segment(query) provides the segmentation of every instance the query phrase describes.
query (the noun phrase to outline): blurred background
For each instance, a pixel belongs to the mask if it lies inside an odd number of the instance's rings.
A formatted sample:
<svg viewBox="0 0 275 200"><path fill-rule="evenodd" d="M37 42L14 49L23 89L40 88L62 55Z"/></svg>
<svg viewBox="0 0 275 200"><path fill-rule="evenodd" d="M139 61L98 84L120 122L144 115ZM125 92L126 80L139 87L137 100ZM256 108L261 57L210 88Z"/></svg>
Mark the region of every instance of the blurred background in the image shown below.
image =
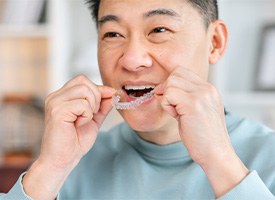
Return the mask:
<svg viewBox="0 0 275 200"><path fill-rule="evenodd" d="M96 46L97 35L95 27L84 0L0 0L0 126L0 192L5 192L16 180L19 174L26 169L38 153L44 126L44 100L47 94L59 88L71 78L79 74L85 74L97 83L101 83L97 67ZM241 116L262 122L275 129L275 0L219 0L220 16L229 26L229 43L225 55L219 64L211 67L210 81L220 90L227 109ZM122 120L120 116L113 110L101 129L105 130Z"/></svg>

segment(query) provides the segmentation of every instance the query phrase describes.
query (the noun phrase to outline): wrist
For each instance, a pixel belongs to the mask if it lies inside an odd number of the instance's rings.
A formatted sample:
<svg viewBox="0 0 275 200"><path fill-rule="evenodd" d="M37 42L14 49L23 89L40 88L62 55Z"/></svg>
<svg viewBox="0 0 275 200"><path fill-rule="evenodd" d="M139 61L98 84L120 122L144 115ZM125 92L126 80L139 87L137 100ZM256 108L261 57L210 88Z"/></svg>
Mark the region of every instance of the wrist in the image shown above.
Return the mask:
<svg viewBox="0 0 275 200"><path fill-rule="evenodd" d="M226 155L214 157L207 162L201 165L202 168L206 174L212 187L217 198L222 196L228 192L236 186L248 175L249 171L244 164L235 153L236 152L233 152Z"/></svg>
<svg viewBox="0 0 275 200"><path fill-rule="evenodd" d="M65 169L57 168L51 165L47 165L46 163L41 162L41 160L36 160L25 175L22 182L25 193L34 199L48 200L49 199L55 199L58 193L69 174L70 174L71 170L67 169Z"/></svg>

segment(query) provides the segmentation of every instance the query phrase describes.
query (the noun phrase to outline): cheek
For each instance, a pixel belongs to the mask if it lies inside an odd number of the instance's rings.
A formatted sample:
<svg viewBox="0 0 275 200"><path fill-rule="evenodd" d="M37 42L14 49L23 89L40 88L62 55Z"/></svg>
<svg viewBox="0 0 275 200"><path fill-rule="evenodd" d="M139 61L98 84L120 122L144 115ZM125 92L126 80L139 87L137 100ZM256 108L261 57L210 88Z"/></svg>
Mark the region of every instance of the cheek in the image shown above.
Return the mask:
<svg viewBox="0 0 275 200"><path fill-rule="evenodd" d="M208 56L209 52L207 50L207 46L203 43L185 43L185 45L184 46L178 45L173 45L175 46L169 48L165 48L159 55L159 62L163 65L161 66L165 66L165 70L170 73L176 68L179 67L183 67L191 70L205 80L208 76L208 68L209 70Z"/></svg>
<svg viewBox="0 0 275 200"><path fill-rule="evenodd" d="M207 46L204 44L198 47L194 53L193 59L193 66L194 70L202 79L206 80L208 79L209 67L209 52Z"/></svg>
<svg viewBox="0 0 275 200"><path fill-rule="evenodd" d="M160 47L152 49L151 49L153 53L152 54L156 63L165 71L170 74L177 66L182 66L184 58L183 57L183 50L178 47L179 46L173 45L167 45Z"/></svg>
<svg viewBox="0 0 275 200"><path fill-rule="evenodd" d="M196 40L190 40L190 36L186 33L182 33L174 36L170 41L159 46L154 49L154 52L157 52L157 60L161 66L163 66L167 72L171 73L175 68L179 67L192 68L190 67L192 60L192 59L194 52L194 46L197 45L195 41Z"/></svg>
<svg viewBox="0 0 275 200"><path fill-rule="evenodd" d="M157 61L164 69L164 70L170 74L175 68L180 67L187 67L188 69L188 57L189 57L188 53L185 53L184 49L181 48L177 46L175 46L171 48L162 48L165 49L161 51L158 55Z"/></svg>
<svg viewBox="0 0 275 200"><path fill-rule="evenodd" d="M108 77L107 73L108 75L108 69L107 71L108 66L106 65L109 63L105 63L104 60L105 60L101 53L100 52L99 50L98 57L98 63L101 76L103 82L105 85L107 81L108 83Z"/></svg>
<svg viewBox="0 0 275 200"><path fill-rule="evenodd" d="M103 47L99 45L98 50L98 63L101 76L102 80L105 85L112 85L112 77L114 77L109 75L114 74L114 69L115 71L117 61L114 53L110 49L110 48Z"/></svg>
<svg viewBox="0 0 275 200"><path fill-rule="evenodd" d="M209 45L207 35L202 35L193 40L193 43L190 44L189 50L188 52L189 68L192 70L202 78L205 80L206 80L208 76L209 62L208 60L209 56Z"/></svg>

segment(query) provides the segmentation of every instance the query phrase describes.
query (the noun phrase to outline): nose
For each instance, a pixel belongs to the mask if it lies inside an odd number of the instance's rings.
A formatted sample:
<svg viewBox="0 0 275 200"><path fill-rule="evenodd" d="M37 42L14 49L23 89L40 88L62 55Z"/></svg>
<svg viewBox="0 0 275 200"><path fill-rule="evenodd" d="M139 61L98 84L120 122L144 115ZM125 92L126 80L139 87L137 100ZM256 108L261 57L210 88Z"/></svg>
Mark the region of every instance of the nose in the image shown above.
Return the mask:
<svg viewBox="0 0 275 200"><path fill-rule="evenodd" d="M138 40L136 41L132 41L130 42L126 45L125 46L122 56L120 57L119 64L125 69L129 71L139 71L152 66L153 62L149 52L148 49L145 44Z"/></svg>

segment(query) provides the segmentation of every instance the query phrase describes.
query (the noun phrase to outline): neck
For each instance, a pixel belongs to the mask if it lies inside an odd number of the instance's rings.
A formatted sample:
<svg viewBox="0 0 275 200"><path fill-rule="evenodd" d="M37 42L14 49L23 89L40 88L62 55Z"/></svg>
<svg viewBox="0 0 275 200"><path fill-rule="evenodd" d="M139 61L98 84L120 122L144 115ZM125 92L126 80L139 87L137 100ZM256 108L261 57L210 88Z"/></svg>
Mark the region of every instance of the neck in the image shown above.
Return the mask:
<svg viewBox="0 0 275 200"><path fill-rule="evenodd" d="M175 143L181 141L181 139L178 130L178 122L175 120L173 120L173 122L166 126L160 129L150 132L138 132L138 135L144 140L151 143L161 145L165 145Z"/></svg>

